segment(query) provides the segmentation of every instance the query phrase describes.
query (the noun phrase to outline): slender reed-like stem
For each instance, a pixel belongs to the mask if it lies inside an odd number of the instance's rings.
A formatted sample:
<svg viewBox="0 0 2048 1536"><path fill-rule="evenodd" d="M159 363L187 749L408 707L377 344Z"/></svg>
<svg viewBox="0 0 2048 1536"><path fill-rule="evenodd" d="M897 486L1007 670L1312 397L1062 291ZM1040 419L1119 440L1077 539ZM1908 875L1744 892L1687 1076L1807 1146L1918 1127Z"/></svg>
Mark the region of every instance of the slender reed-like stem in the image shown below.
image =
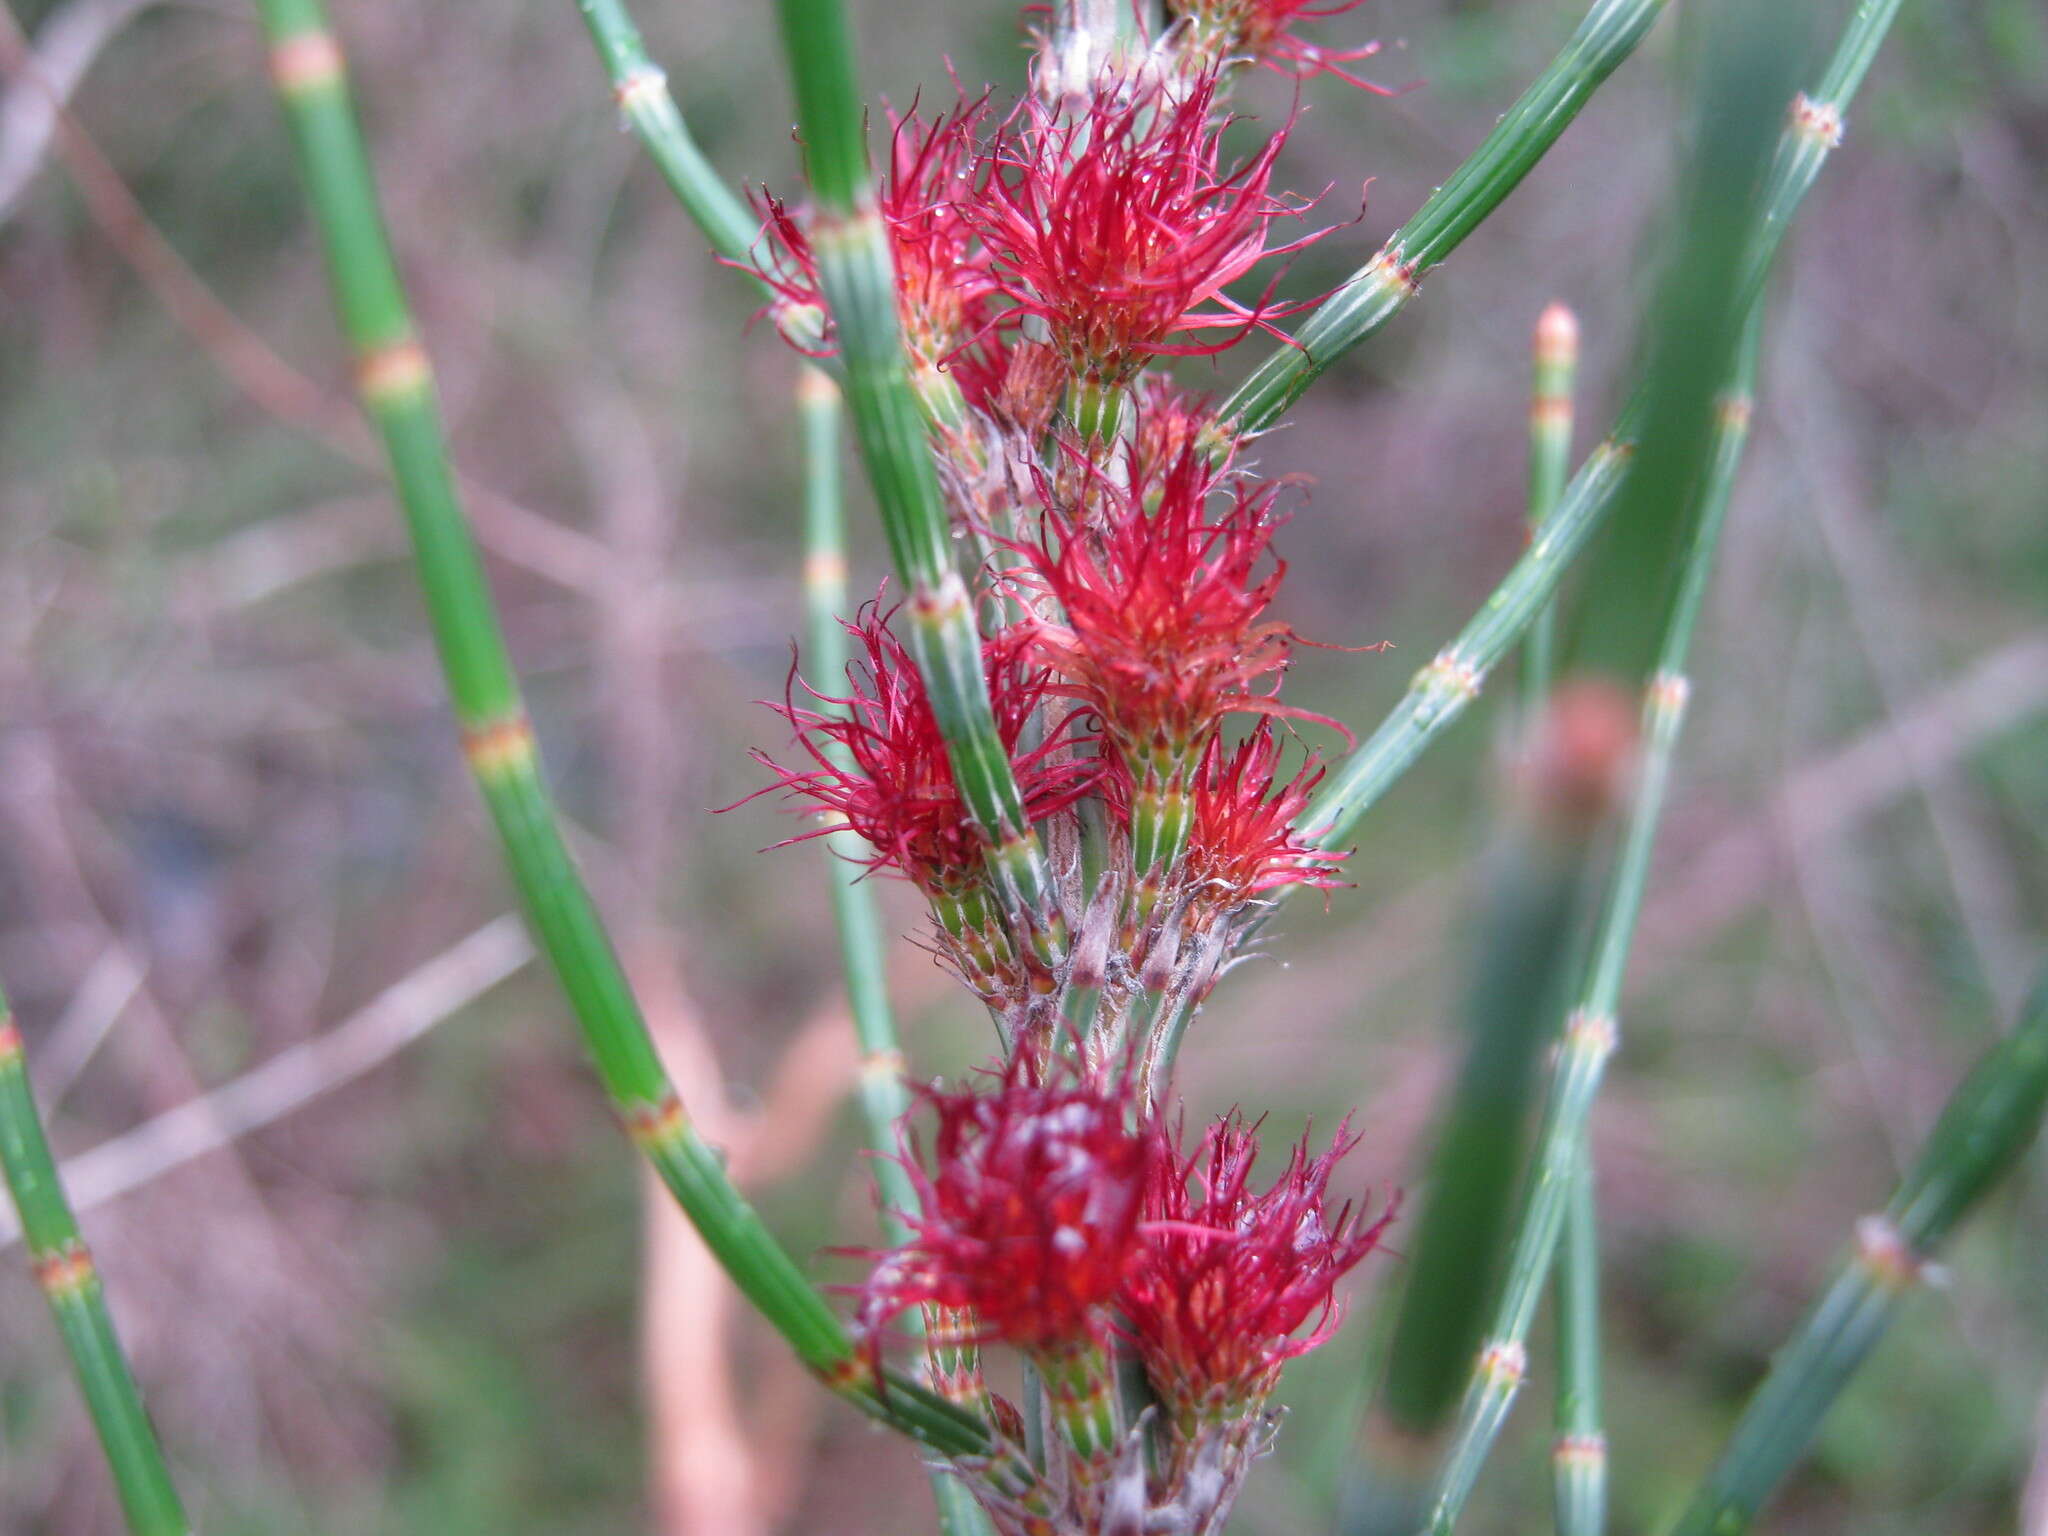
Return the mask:
<svg viewBox="0 0 2048 1536"><path fill-rule="evenodd" d="M1554 1513L1558 1536L1603 1536L1606 1522L1607 1448L1601 1405L1600 1318L1596 1192L1590 1151L1582 1144L1568 1193L1555 1292L1558 1368L1552 1460Z"/></svg>
<svg viewBox="0 0 2048 1536"><path fill-rule="evenodd" d="M887 1241L901 1244L911 1233L904 1216L918 1208L916 1189L900 1159L900 1123L908 1110L907 1066L899 1045L887 990L886 954L878 905L859 859L866 846L857 833L844 828L826 837L832 904L860 1061L859 1102L881 1206L880 1219ZM840 618L847 604L845 521L840 470L841 406L837 386L819 370L805 366L798 387L805 514L803 580L808 648L816 675L829 681L844 675L849 651ZM929 1470L942 1536L986 1536L988 1519L962 1484L945 1468ZM923 1333L920 1315L914 1309L901 1322L912 1337ZM851 760L842 743L824 749L841 765Z"/></svg>
<svg viewBox="0 0 2048 1536"><path fill-rule="evenodd" d="M860 835L844 827L823 839L832 876L831 896L852 1019L860 1054L860 1105L882 1203L882 1223L889 1242L901 1242L910 1232L901 1215L917 1208L916 1192L898 1157L898 1126L909 1107L905 1060L899 1047L887 989L886 958L879 911L860 859L869 851ZM849 650L840 617L848 602L844 516L839 460L842 411L837 387L819 371L806 365L801 375L797 403L802 434L805 525L803 577L809 665L828 690L846 671ZM849 766L852 755L836 740L823 748L836 766Z"/></svg>
<svg viewBox="0 0 2048 1536"><path fill-rule="evenodd" d="M1608 438L1576 472L1545 528L1456 639L1417 675L1409 691L1371 736L1332 772L1306 813L1303 828L1325 848L1341 846L1366 811L1470 703L1501 656L1526 630L1613 504L1621 479L1622 459L1643 422L1645 395L1640 388L1621 412ZM1775 154L1742 259L1744 275L1730 311L1746 320L1762 296L1756 273L1765 272L1827 152L1840 142L1844 113L1898 8L1898 0L1861 0L1814 94L1796 97Z"/></svg>
<svg viewBox="0 0 2048 1536"><path fill-rule="evenodd" d="M1533 336L1528 458L1527 523L1532 540L1537 537L1562 495L1569 473L1574 414L1574 391L1579 339L1577 319L1564 304L1552 302L1539 317ZM1524 727L1533 720L1549 690L1554 669L1555 633L1555 603L1546 603L1538 612L1525 639L1521 663L1521 714Z"/></svg>
<svg viewBox="0 0 2048 1536"><path fill-rule="evenodd" d="M1596 0L1564 48L1500 120L1481 145L1390 238L1378 254L1317 307L1289 343L1281 344L1225 402L1219 418L1241 432L1255 432L1271 424L1340 356L1388 322L1417 292L1421 277L1444 260L1506 198L1562 134L1595 91L1638 44L1662 9L1663 0Z"/></svg>
<svg viewBox="0 0 2048 1536"><path fill-rule="evenodd" d="M1585 1173L1586 1122L1607 1059L1617 1040L1616 1010L1668 782L1671 760L1689 692L1686 663L1730 490L1747 441L1763 282L1795 207L1839 135L1843 111L1898 8L1888 1L1858 6L1814 97L1796 97L1777 148L1747 243L1733 312L1745 316L1744 331L1733 356L1731 381L1720 399L1701 501L1644 701L1644 764L1616 873L1603 910L1586 985L1567 1026L1566 1042L1539 1136L1536 1170L1487 1351L1522 1348L1552 1262L1575 1179ZM1433 1531L1450 1531L1507 1413L1483 1365L1472 1380L1433 1518Z"/></svg>
<svg viewBox="0 0 2048 1536"><path fill-rule="evenodd" d="M1683 671L1732 483L1746 438L1755 328L1741 347L1736 388L1720 402L1712 458L1678 593L1643 706L1641 763L1616 868L1599 920L1586 978L1567 1019L1534 1156L1532 1179L1508 1263L1506 1282L1460 1414L1431 1521L1432 1532L1451 1531L1506 1417L1519 1384L1487 1366L1491 1357L1525 1358L1527 1337L1550 1269L1571 1194L1585 1167L1587 1118L1617 1040L1616 1010L1668 785L1672 757L1688 691Z"/></svg>
<svg viewBox="0 0 2048 1536"><path fill-rule="evenodd" d="M127 1526L138 1536L187 1536L189 1525L131 1369L122 1348L91 1253L82 1236L44 1134L27 1074L21 1034L0 992L0 1162L21 1223L36 1281L45 1297L75 1373L112 1474Z"/></svg>
<svg viewBox="0 0 2048 1536"><path fill-rule="evenodd" d="M683 206L719 254L745 271L760 222L710 165L693 138L669 89L665 72L653 62L623 0L575 0L611 83L618 109Z"/></svg>
<svg viewBox="0 0 2048 1536"><path fill-rule="evenodd" d="M694 1128L660 1063L605 928L563 838L475 544L455 492L427 356L416 336L377 205L373 177L349 98L341 53L318 0L259 0L276 82L328 258L343 332L355 353L359 394L384 443L414 545L415 558L464 747L540 945L553 965L603 1084L631 1134L735 1283L823 1381L857 1404L947 1453L972 1453L988 1443L980 1421L908 1380L879 1383L869 1362L853 1349L841 1320L732 1184L719 1155Z"/></svg>
<svg viewBox="0 0 2048 1536"><path fill-rule="evenodd" d="M1334 769L1304 813L1302 831L1326 849L1342 846L1364 813L1479 694L1488 675L1551 598L1571 561L1582 551L1612 502L1626 465L1637 412L1625 410L1614 431L1584 462L1529 548L1456 638L1413 678L1409 690L1372 735Z"/></svg>
<svg viewBox="0 0 2048 1536"><path fill-rule="evenodd" d="M1427 1506L1426 1481L1415 1477L1417 1455L1434 1444L1458 1399L1459 1385L1477 1344L1508 1232L1512 1200L1521 1176L1528 1112L1542 1045L1567 982L1583 879L1599 816L1559 814L1553 776L1533 754L1516 791L1524 802L1492 876L1476 931L1462 1065L1430 1164L1427 1201L1413 1236L1408 1273L1389 1348L1358 1501L1349 1528L1363 1536L1409 1536ZM1525 1370L1522 1350L1485 1349L1479 1369L1503 1410ZM1573 766L1575 781L1608 787L1624 757L1620 751Z"/></svg>
<svg viewBox="0 0 2048 1536"><path fill-rule="evenodd" d="M2048 1107L2048 974L2042 975L2015 1031L1993 1047L1958 1088L1883 1215L1865 1217L1856 1225L1852 1255L1785 1346L1774 1355L1769 1373L1746 1407L1720 1459L1675 1527L1674 1536L1738 1536L1804 1453L1821 1419L1879 1339L1901 1301L1913 1288L1950 1231L2026 1152Z"/></svg>
<svg viewBox="0 0 2048 1536"><path fill-rule="evenodd" d="M989 841L992 869L1032 928L1024 937L1044 963L1057 960L1065 945L1065 922L1042 847L1026 816L1020 791L993 717L972 601L955 562L952 533L900 335L895 278L888 236L875 205L851 36L840 0L779 0L783 28L816 211L810 233L820 281L834 325L849 413L897 570L906 586L907 645L922 675L963 801Z"/></svg>

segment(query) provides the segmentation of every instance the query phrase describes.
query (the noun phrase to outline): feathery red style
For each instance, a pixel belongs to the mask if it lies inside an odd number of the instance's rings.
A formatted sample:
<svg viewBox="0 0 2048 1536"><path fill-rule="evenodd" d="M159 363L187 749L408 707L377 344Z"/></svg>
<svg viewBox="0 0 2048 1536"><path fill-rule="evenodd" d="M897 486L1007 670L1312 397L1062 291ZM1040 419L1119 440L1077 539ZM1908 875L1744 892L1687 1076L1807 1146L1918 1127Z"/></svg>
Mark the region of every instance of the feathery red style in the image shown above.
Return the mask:
<svg viewBox="0 0 2048 1536"><path fill-rule="evenodd" d="M1044 1081L1014 1062L993 1092L928 1090L921 1095L937 1115L929 1170L914 1153L905 1159L919 1194L918 1211L903 1213L915 1233L903 1246L883 1256L863 1292L862 1323L870 1330L910 1306L929 1303L973 1313L984 1336L1031 1349L1059 1349L1104 1337L1104 1309L1139 1259L1138 1224L1147 1190L1172 1155L1153 1121L1131 1129L1132 1098L1128 1082L1092 1082L1072 1073Z"/></svg>
<svg viewBox="0 0 2048 1536"><path fill-rule="evenodd" d="M847 669L849 692L843 699L816 692L792 676L792 694L774 708L789 720L814 767L786 768L761 751L752 755L779 778L749 800L780 788L816 808L837 813L872 845L871 866L891 868L913 880L929 896L956 895L981 879L985 844L956 786L947 750L916 665L888 626L889 616L873 601L843 625L863 653ZM1010 755L1028 815L1034 822L1057 813L1089 791L1102 769L1098 758L1066 756L1078 716L1054 722L1038 745L1018 751L1028 718L1046 699L1051 683L1045 669L1025 664L1020 637L1002 637L984 644L984 660L999 738ZM797 686L832 710L812 710L794 702ZM831 833L830 825L801 833L777 846ZM833 745L844 748L851 766L833 761Z"/></svg>
<svg viewBox="0 0 2048 1536"><path fill-rule="evenodd" d="M1346 50L1324 48L1298 36L1294 29L1300 21L1333 17L1356 9L1364 0L1212 0L1169 0L1169 9L1190 26L1193 55L1214 67L1234 59L1250 59L1299 80L1326 72L1358 87L1382 96L1398 95L1397 90L1368 82L1340 66L1376 55L1382 46L1376 41Z"/></svg>
<svg viewBox="0 0 2048 1536"><path fill-rule="evenodd" d="M1279 1178L1262 1194L1251 1187L1258 1128L1232 1113L1213 1123L1194 1152L1156 1166L1146 1193L1144 1254L1124 1284L1119 1303L1123 1324L1155 1390L1182 1422L1218 1422L1254 1413L1272 1389L1285 1362L1326 1341L1340 1320L1333 1293L1337 1281L1377 1245L1398 1208L1392 1203L1369 1225L1350 1204L1330 1212L1327 1189L1336 1165L1357 1141L1342 1124L1329 1150L1311 1157L1306 1133Z"/></svg>
<svg viewBox="0 0 2048 1536"><path fill-rule="evenodd" d="M982 154L977 136L989 102L985 95L926 122L915 108L900 116L891 113L890 163L878 186L878 210L889 235L905 344L916 358L935 367L987 329L996 302L995 289L964 212L973 199ZM764 312L772 315L786 339L807 355L831 355L831 329L814 254L806 230L783 202L763 192L758 203L765 219L754 269L775 294Z"/></svg>
<svg viewBox="0 0 2048 1536"><path fill-rule="evenodd" d="M1260 618L1285 574L1284 562L1265 559L1277 520L1270 507L1278 488L1217 471L1193 441L1185 437L1171 458L1154 467L1139 452L1127 451L1128 485L1089 469L1087 520L1054 504L1058 499L1050 485L1040 484L1047 503L1044 542L1012 545L1029 564L1012 584L1027 603L1044 596L1029 627L1034 654L1058 676L1053 691L1080 701L1096 714L1138 780L1154 765L1168 772L1189 766L1224 715L1231 713L1294 714L1271 695L1296 639L1289 625Z"/></svg>
<svg viewBox="0 0 2048 1536"><path fill-rule="evenodd" d="M1120 387L1155 354L1213 354L1301 306L1276 306L1265 296L1248 309L1225 298L1221 291L1265 256L1284 254L1320 237L1322 230L1287 245L1268 247L1271 221L1302 210L1268 192L1269 176L1287 131L1277 132L1251 159L1226 172L1222 165L1213 75L1097 93L1084 115L1068 118L1038 100L1027 101L999 134L975 201L964 210L986 245L990 277L1013 307L1009 315L1039 317L1076 376Z"/></svg>
<svg viewBox="0 0 2048 1536"><path fill-rule="evenodd" d="M1292 884L1328 890L1340 884L1337 865L1344 855L1325 851L1300 837L1295 826L1325 768L1311 754L1289 782L1277 782L1282 749L1269 720L1263 722L1226 756L1220 737L1210 740L1192 782L1193 811L1186 856L1187 888L1199 906L1228 913L1261 893Z"/></svg>

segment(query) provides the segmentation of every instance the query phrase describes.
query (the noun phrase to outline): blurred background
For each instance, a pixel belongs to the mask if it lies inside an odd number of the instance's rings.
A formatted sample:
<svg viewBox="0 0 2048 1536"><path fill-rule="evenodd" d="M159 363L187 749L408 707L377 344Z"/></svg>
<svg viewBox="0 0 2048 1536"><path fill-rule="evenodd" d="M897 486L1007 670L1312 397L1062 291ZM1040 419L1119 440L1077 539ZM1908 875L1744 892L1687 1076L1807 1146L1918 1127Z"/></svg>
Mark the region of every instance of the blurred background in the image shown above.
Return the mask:
<svg viewBox="0 0 2048 1536"><path fill-rule="evenodd" d="M910 1453L816 1393L666 1216L645 1227L639 1178L524 940L458 754L393 510L359 422L252 16L228 0L15 0L0 41L0 949L43 1099L155 1412L206 1533L858 1533L928 1529L929 1498ZM1696 1480L1767 1359L1974 1054L2011 1018L2048 916L2048 181L2048 18L2036 0L1928 0L1907 7L1779 271L1755 433L1697 654L1695 700L1598 1132L1617 1531L1657 1524ZM873 1240L820 859L765 802L712 815L762 782L746 748L768 742L799 616L792 358L623 135L571 4L338 6L383 191L553 775L690 1102L795 1251ZM1341 364L1259 451L1266 472L1300 474L1282 612L1307 636L1391 653L1303 652L1293 701L1368 728L1518 553L1529 329L1552 298L1583 323L1582 451L1624 392L1683 113L1684 28L1667 19L1539 168L1394 325ZM1356 1189L1413 1181L1467 953L1465 916L1494 808L1499 708L1478 710L1364 822L1348 891L1296 905L1195 1026L1183 1064L1191 1111L1268 1110L1277 1136L1357 1110ZM1913 1301L1771 1516L1788 1533L2048 1531L2048 1186L2039 1154L1952 1251L1947 1287ZM1313 295L1363 260L1473 146L1579 19L1578 0L1372 0L1317 35L1388 43L1374 77L1425 85L1392 101L1313 81L1277 182L1368 214L1297 260L1286 289ZM18 1246L0 1262L0 1529L43 1536L113 1532L118 1515ZM728 177L796 189L789 108L762 7L648 2L641 18L706 149ZM1378 1263L1338 1341L1288 1372L1289 1423L1232 1529L1318 1530L1350 1441ZM1023 79L1019 26L1008 5L866 0L867 81L890 98ZM1546 1517L1549 1359L1539 1331L1534 1376L1467 1524L1482 1536ZM917 1074L960 1071L990 1052L986 1028L908 941L896 989ZM879 538L860 505L855 590L880 580ZM1245 98L1269 123L1288 113L1292 86L1262 77ZM1185 374L1225 389L1258 347ZM1814 31L1830 41L1848 0L1825 0Z"/></svg>

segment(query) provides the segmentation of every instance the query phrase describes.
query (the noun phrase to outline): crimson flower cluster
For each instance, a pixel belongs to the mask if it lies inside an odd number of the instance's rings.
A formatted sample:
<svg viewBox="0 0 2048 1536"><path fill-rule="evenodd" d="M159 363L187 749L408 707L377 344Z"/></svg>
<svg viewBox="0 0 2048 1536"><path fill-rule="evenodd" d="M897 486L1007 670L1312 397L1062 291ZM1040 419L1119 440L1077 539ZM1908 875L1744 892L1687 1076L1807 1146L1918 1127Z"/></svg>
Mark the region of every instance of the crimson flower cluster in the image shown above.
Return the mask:
<svg viewBox="0 0 2048 1536"><path fill-rule="evenodd" d="M923 1091L936 1123L930 1159L905 1155L919 1198L906 1244L881 1256L862 1293L861 1318L872 1346L887 1319L917 1306L953 1344L1001 1342L1021 1348L1054 1380L1080 1352L1114 1344L1135 1354L1161 1404L1167 1442L1161 1483L1233 1490L1265 1440L1263 1409L1285 1363L1329 1338L1339 1317L1334 1287L1377 1245L1394 1213L1390 1204L1369 1224L1355 1206L1330 1207L1329 1180L1355 1140L1344 1127L1321 1154L1303 1137L1269 1187L1256 1187L1257 1127L1232 1114L1214 1123L1185 1156L1163 1120L1135 1105L1126 1081L1063 1072L1047 1079L1012 1065L992 1091ZM1015 1408L990 1392L972 1359L949 1372L951 1390L1002 1426L1021 1422ZM1212 1465L1208 1480L1186 1477L1200 1459Z"/></svg>
<svg viewBox="0 0 2048 1536"><path fill-rule="evenodd" d="M1073 118L1038 100L1027 101L993 144L978 195L962 208L984 245L990 281L1010 304L1001 321L1040 320L1076 377L1112 387L1124 385L1153 356L1216 353L1288 310L1270 303L1270 290L1251 308L1231 302L1222 291L1265 257L1295 250L1321 233L1272 245L1271 223L1301 210L1268 192L1273 165L1287 135L1282 129L1247 162L1224 168L1213 74L1186 84L1164 80L1095 99L1088 114Z"/></svg>
<svg viewBox="0 0 2048 1536"><path fill-rule="evenodd" d="M1257 1126L1226 1116L1188 1148L1165 1112L1181 1036L1252 927L1244 914L1290 887L1332 888L1341 859L1303 830L1322 766L1295 738L1329 723L1280 697L1300 637L1273 609L1287 568L1274 550L1285 484L1256 476L1236 432L1159 372L1174 358L1217 354L1295 311L1258 268L1328 233L1297 224L1307 205L1272 190L1285 125L1239 161L1224 155L1229 81L1248 64L1307 77L1372 51L1326 52L1296 36L1296 23L1351 8L1305 0L1169 0L1166 28L1135 46L1065 48L1078 7L1055 5L1034 93L1010 110L962 93L948 112L893 114L875 202L895 266L897 316L969 587L975 624L939 633L934 586L912 593L919 656L957 700L978 666L993 721L942 731L921 671L878 601L846 626L858 649L843 691L791 681L777 710L795 735L793 750L755 754L796 807L821 819L790 842L849 827L863 863L909 880L931 906L933 948L989 1008L1007 1059L982 1081L919 1090L929 1138L903 1155L917 1197L903 1245L876 1255L858 1318L873 1350L899 1313L922 1309L931 1384L992 1426L990 1455L954 1463L1003 1536L1216 1531L1275 1422L1266 1405L1284 1362L1321 1342L1337 1324L1336 1286L1386 1229L1328 1194L1349 1131L1318 1154L1304 1138L1269 1185L1256 1183ZM829 369L839 340L803 212L764 194L756 263L781 333ZM1039 1425L986 1385L978 1352L990 1343L1023 1351L1044 1387ZM1142 1370L1159 1407L1133 1415L1117 1382L1118 1358Z"/></svg>
<svg viewBox="0 0 2048 1536"><path fill-rule="evenodd" d="M906 875L931 899L958 897L981 881L983 844L962 797L922 679L877 600L863 607L856 619L842 624L861 652L847 669L848 694L837 697L814 691L792 672L786 700L773 707L790 723L809 766L787 767L762 750L752 755L778 779L748 800L781 788L809 809L835 813L868 843L865 863ZM1080 723L1071 711L1028 747L1025 732L1050 695L1050 673L1027 662L1020 636L1005 634L984 644L983 663L999 738L1011 759L1029 814L1036 821L1064 809L1089 791L1101 774L1101 764L1065 751L1068 727ZM828 820L776 846L822 837L838 829ZM798 688L823 708L796 703Z"/></svg>
<svg viewBox="0 0 2048 1536"><path fill-rule="evenodd" d="M901 1213L915 1232L906 1247L884 1257L865 1290L862 1316L871 1327L911 1305L931 1305L972 1314L983 1336L1033 1350L1106 1339L1107 1308L1138 1259L1138 1232L1144 1199L1168 1158L1167 1148L1149 1124L1131 1128L1136 1109L1128 1083L1057 1075L1047 1082L1021 1057L995 1091L924 1089L922 1095L936 1120L929 1171L916 1155L905 1157L919 1196L917 1211Z"/></svg>
<svg viewBox="0 0 2048 1536"><path fill-rule="evenodd" d="M1377 1245L1398 1208L1392 1202L1369 1224L1352 1205L1329 1211L1329 1183L1337 1165L1356 1140L1343 1125L1328 1150L1312 1155L1307 1135L1292 1148L1284 1171L1264 1192L1251 1181L1259 1149L1257 1126L1231 1114L1210 1125L1196 1150L1161 1162L1146 1197L1147 1240L1123 1287L1124 1327L1162 1400L1192 1421L1217 1422L1239 1418L1265 1401L1284 1363L1326 1341L1339 1321L1332 1287Z"/></svg>

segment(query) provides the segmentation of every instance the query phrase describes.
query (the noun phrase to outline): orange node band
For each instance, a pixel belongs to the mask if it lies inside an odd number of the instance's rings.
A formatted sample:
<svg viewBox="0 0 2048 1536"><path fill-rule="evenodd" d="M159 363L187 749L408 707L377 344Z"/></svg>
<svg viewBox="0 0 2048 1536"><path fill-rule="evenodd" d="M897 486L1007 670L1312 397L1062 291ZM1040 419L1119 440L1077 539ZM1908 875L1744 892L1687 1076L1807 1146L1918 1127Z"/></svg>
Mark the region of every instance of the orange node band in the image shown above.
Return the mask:
<svg viewBox="0 0 2048 1536"><path fill-rule="evenodd" d="M1420 290L1415 265L1404 260L1398 248L1389 247L1376 255L1369 265L1369 270L1381 278L1390 278L1406 297L1412 297Z"/></svg>
<svg viewBox="0 0 2048 1536"><path fill-rule="evenodd" d="M463 735L463 752L474 773L481 777L494 777L512 768L525 766L531 762L534 754L534 739L530 723L524 713L467 730Z"/></svg>
<svg viewBox="0 0 2048 1536"><path fill-rule="evenodd" d="M809 587L844 585L847 575L847 564L842 556L833 552L820 551L807 555L803 563L803 582Z"/></svg>
<svg viewBox="0 0 2048 1536"><path fill-rule="evenodd" d="M643 1148L655 1147L673 1141L687 1128L688 1118L681 1100L672 1091L656 1103L638 1106L627 1112L625 1118L628 1134L635 1144Z"/></svg>
<svg viewBox="0 0 2048 1536"><path fill-rule="evenodd" d="M317 31L298 34L276 43L269 52L269 68L274 85L282 93L288 95L334 84L342 79L345 68L344 58L336 39L329 33Z"/></svg>
<svg viewBox="0 0 2048 1536"><path fill-rule="evenodd" d="M372 407L418 393L428 385L431 377L431 366L424 350L417 341L407 339L366 351L359 359L356 374L357 387L366 404Z"/></svg>
<svg viewBox="0 0 2048 1536"><path fill-rule="evenodd" d="M817 1375L828 1388L840 1392L856 1389L872 1382L873 1372L867 1361L855 1355L848 1355L817 1368Z"/></svg>
<svg viewBox="0 0 2048 1536"><path fill-rule="evenodd" d="M95 1277L96 1272L91 1253L83 1243L74 1240L55 1251L36 1258L33 1266L36 1282L47 1296L74 1294L86 1288Z"/></svg>
<svg viewBox="0 0 2048 1536"><path fill-rule="evenodd" d="M22 1057L24 1050L23 1038L19 1029L10 1016L0 1015L0 1065L17 1061Z"/></svg>

